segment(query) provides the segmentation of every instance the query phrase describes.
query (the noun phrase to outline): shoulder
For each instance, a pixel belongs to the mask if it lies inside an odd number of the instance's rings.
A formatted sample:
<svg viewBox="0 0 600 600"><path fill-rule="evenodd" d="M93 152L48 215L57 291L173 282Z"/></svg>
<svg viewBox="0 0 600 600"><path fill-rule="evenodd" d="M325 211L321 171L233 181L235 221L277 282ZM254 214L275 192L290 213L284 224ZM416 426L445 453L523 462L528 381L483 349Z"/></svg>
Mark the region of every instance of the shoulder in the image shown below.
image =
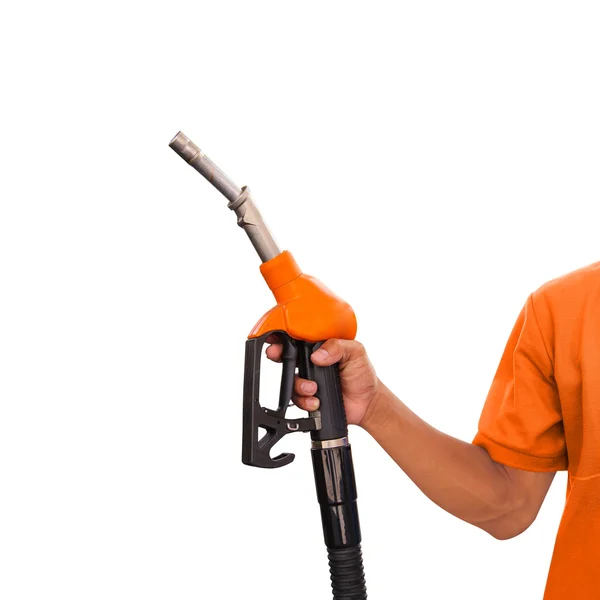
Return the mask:
<svg viewBox="0 0 600 600"><path fill-rule="evenodd" d="M600 261L598 261L560 275L547 281L536 289L533 293L536 296L544 296L550 300L554 299L558 299L562 296L579 292L585 293L591 288L596 288L600 282Z"/></svg>
<svg viewBox="0 0 600 600"><path fill-rule="evenodd" d="M531 299L536 313L546 313L555 317L559 314L563 316L569 315L576 316L580 314L583 304L592 297L597 295L600 290L600 260L560 275L547 281L532 292Z"/></svg>

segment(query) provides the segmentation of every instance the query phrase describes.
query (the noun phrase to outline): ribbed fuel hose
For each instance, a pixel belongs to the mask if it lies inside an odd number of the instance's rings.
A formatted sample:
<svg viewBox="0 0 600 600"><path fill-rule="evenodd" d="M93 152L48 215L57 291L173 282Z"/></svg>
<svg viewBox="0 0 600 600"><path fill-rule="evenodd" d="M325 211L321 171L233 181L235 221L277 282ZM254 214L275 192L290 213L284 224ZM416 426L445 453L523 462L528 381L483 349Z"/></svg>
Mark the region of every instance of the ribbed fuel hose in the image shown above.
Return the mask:
<svg viewBox="0 0 600 600"><path fill-rule="evenodd" d="M361 547L360 544L353 547L338 549L328 549L328 554L333 596L333 600L367 600L367 595L365 577L363 568Z"/></svg>

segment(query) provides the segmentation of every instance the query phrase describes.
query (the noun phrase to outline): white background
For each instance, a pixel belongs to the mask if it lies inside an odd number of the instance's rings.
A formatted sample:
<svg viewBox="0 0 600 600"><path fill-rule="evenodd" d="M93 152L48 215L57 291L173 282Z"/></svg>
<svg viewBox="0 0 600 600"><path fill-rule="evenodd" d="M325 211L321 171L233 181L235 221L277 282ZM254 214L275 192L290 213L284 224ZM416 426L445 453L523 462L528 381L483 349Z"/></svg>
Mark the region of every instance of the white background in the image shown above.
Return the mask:
<svg viewBox="0 0 600 600"><path fill-rule="evenodd" d="M280 446L297 453L296 463L278 471L251 469L240 462L243 355L246 334L273 300L258 270L259 260L223 198L167 147L172 136L181 128L240 185L247 184L280 245L292 251L305 272L313 274L353 305L359 319L359 333L382 380L422 417L449 434L470 441L510 330L528 294L547 280L597 260L600 136L598 3L530 2L118 2L6 2L0 12L1 100L0 135L0 597L4 599L68 599L329 598L329 582L306 435L289 436ZM564 498L565 474L558 474L536 523L521 536L503 543L443 512L424 497L365 432L351 430L370 598L541 599ZM277 370L272 368L266 388L276 389Z"/></svg>

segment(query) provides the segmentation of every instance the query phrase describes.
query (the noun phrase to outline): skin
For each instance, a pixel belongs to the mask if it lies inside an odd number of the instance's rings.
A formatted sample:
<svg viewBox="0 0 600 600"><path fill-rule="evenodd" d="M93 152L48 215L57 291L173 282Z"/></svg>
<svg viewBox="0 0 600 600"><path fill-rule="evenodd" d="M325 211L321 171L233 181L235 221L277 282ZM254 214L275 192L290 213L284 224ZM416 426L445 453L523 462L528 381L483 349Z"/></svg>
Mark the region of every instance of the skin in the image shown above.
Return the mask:
<svg viewBox="0 0 600 600"><path fill-rule="evenodd" d="M497 539L509 539L526 530L535 519L555 474L551 472L533 472L512 468L493 461L484 449L448 435L432 427L416 415L379 380L362 344L356 341L332 339L325 342L310 358L317 366L329 366L338 362L343 397L348 423L360 426L370 434L429 499L451 514L485 531ZM311 411L318 408L317 383L296 377L293 400L300 409ZM266 351L267 358L279 362L282 348L273 337Z"/></svg>

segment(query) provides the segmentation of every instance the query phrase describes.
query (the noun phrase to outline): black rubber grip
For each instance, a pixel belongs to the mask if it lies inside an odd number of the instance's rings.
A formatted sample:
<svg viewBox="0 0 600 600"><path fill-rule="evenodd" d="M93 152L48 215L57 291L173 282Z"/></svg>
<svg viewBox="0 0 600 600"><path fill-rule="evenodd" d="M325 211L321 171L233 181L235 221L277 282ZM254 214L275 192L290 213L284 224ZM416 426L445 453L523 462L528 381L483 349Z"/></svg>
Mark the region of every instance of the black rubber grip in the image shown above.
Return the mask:
<svg viewBox="0 0 600 600"><path fill-rule="evenodd" d="M347 548L335 549L328 548L328 554L331 578L331 583L333 595L333 600L367 600L367 593L362 558L361 546L359 545Z"/></svg>
<svg viewBox="0 0 600 600"><path fill-rule="evenodd" d="M311 432L311 439L318 441L336 439L348 436L348 431L339 376L338 365L334 364L328 367L320 367L314 364L310 357L313 352L321 346L323 342L312 343L299 341L297 345L298 349L298 372L299 376L316 382L318 387L316 396L320 401L319 411L322 425L320 430Z"/></svg>

